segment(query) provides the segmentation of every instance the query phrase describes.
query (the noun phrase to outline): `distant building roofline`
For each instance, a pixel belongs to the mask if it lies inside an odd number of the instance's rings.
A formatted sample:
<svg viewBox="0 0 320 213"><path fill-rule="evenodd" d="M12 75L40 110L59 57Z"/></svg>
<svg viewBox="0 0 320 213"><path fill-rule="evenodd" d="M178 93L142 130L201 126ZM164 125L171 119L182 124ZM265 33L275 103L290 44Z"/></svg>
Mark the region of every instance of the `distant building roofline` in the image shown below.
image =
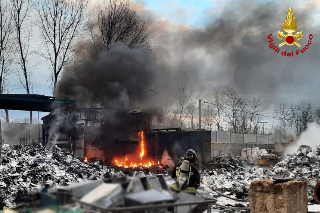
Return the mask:
<svg viewBox="0 0 320 213"><path fill-rule="evenodd" d="M76 101L74 100L63 99L50 96L47 96L35 94L0 94L0 109L16 110L31 111L51 112L53 110L60 107L75 107L76 105Z"/></svg>

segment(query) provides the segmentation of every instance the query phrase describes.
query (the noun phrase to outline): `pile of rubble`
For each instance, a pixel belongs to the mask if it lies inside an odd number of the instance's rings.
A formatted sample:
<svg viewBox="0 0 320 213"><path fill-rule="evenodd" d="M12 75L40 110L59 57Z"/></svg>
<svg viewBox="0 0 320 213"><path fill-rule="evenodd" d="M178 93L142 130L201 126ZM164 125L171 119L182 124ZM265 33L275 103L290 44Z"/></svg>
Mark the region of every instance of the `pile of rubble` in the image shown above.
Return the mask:
<svg viewBox="0 0 320 213"><path fill-rule="evenodd" d="M241 168L231 169L222 168L209 171L204 171L203 180L204 181L213 187L218 191L240 199L248 199L248 190L252 181L260 179L270 179L274 180L279 179L284 179L299 180L307 182L308 186L308 190L309 202L314 202L313 197L313 190L315 185L320 179L320 146L313 153L311 147L304 145L299 147L296 153L288 155L273 167L259 167L257 166L245 169ZM200 189L206 196L215 197L219 197L219 195L206 187L203 184Z"/></svg>
<svg viewBox="0 0 320 213"><path fill-rule="evenodd" d="M110 168L98 164L100 162L90 163L86 163L81 159L75 159L69 154L56 147L51 150L46 150L41 144L36 146L16 146L12 148L8 145L3 145L2 150L2 165L0 165L0 209L4 205L8 207L14 207L18 204L26 202L30 202L40 198L38 193L46 184L46 187L65 186L75 182L80 182L84 180L92 180L99 179L103 177L110 177L117 174Z"/></svg>
<svg viewBox="0 0 320 213"><path fill-rule="evenodd" d="M229 170L233 171L231 170L239 169L239 168L243 169L242 164L240 160L232 156L217 156L213 158L212 158L210 162L206 165L206 167L211 168L211 167L215 169L221 169L223 168L229 171Z"/></svg>
<svg viewBox="0 0 320 213"><path fill-rule="evenodd" d="M7 145L3 145L2 150L2 165L0 165L0 209L3 205L14 208L18 204L35 200L39 200L39 192L45 187L67 186L72 183L118 176L124 174L121 172L117 173L113 168L101 165L97 162L93 163L86 163L81 159L74 159L71 154L55 147L51 150L45 149L42 145L32 146L17 146L13 148ZM221 193L239 199L248 199L248 190L252 181L260 179L284 179L301 180L307 182L309 193L309 201L313 203L313 189L320 176L320 147L313 151L309 146L301 146L296 153L289 155L273 167L243 167L240 160L232 157L216 158L211 162L217 166L213 169L203 171L203 181L214 188L217 191L213 191L204 185L200 185L199 192L208 197L212 198L214 197L221 198ZM221 201L220 205L231 205L229 200L224 203ZM242 206L237 202L233 202L232 206Z"/></svg>

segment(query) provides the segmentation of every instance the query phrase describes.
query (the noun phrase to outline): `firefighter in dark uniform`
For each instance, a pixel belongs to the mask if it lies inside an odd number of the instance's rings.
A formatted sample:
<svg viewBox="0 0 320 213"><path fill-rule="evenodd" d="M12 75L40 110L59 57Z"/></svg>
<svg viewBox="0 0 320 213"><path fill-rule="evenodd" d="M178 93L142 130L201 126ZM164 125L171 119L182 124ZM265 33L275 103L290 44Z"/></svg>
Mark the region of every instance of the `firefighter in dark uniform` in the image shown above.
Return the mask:
<svg viewBox="0 0 320 213"><path fill-rule="evenodd" d="M174 185L173 183L172 189L177 192L182 191L193 194L196 194L196 189L199 187L200 183L200 175L198 169L196 168L196 164L197 156L195 151L191 149L189 149L185 154L183 158L184 159L181 159L178 165L176 165L172 172L171 177L177 181Z"/></svg>

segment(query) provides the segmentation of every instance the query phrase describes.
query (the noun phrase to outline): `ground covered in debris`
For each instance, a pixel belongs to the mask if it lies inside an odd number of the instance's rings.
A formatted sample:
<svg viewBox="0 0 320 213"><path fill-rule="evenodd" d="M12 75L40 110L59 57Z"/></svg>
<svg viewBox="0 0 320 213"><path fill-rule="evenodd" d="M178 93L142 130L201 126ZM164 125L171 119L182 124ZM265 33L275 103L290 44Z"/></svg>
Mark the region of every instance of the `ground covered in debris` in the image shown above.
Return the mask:
<svg viewBox="0 0 320 213"><path fill-rule="evenodd" d="M2 155L3 163L0 167L0 208L5 205L13 208L22 203L39 200L39 191L46 185L51 187L68 185L72 183L79 182L90 179L99 179L107 176L107 178L120 175L115 170L109 167L101 165L97 162L93 163L86 163L81 159L74 159L71 154L67 153L56 147L51 150L46 150L42 145L32 146L17 146L13 148L3 144L2 151ZM248 207L247 203L222 197L220 193L238 199L248 200L248 190L251 182L260 179L267 179L288 178L294 180L299 180L306 181L308 185L309 202L314 202L313 197L313 187L320 178L320 148L313 150L307 146L301 146L295 154L289 155L273 167L245 167L237 159L231 158L218 158L213 160L217 163L223 162L223 166L218 166L211 170L205 170L202 175L203 181L209 185L212 189L202 183L199 189L199 193L206 197L217 198L217 204L224 206L235 207ZM215 211L222 212L236 212L233 210L224 210L219 208ZM245 211L236 211L239 212L247 212Z"/></svg>
<svg viewBox="0 0 320 213"><path fill-rule="evenodd" d="M232 206L247 206L245 202L232 201L229 199L222 199L220 195L216 192L220 192L231 197L239 199L249 199L248 190L251 182L260 179L288 179L305 181L308 186L308 195L310 203L314 203L313 194L314 187L316 183L320 178L320 174L319 170L320 166L320 147L313 151L309 146L304 145L299 147L296 153L288 155L273 167L260 167L256 166L251 168L239 166L239 163L234 159L228 162L237 162L228 167L218 168L211 170L205 170L203 173L203 181L217 191L214 191L202 183L198 191L208 197L214 197L218 198L218 204Z"/></svg>
<svg viewBox="0 0 320 213"><path fill-rule="evenodd" d="M86 163L81 159L74 159L71 154L67 153L56 147L50 150L45 149L41 144L36 146L16 146L13 148L8 145L3 145L2 150L2 158L3 162L0 166L0 210L3 206L14 207L22 203L28 202L32 202L35 200L40 200L38 192L46 185L52 187L59 185L61 186L65 186L75 182L79 182L90 179L98 179L104 177L109 177L117 174L110 168L105 166L99 165L99 162L91 163Z"/></svg>

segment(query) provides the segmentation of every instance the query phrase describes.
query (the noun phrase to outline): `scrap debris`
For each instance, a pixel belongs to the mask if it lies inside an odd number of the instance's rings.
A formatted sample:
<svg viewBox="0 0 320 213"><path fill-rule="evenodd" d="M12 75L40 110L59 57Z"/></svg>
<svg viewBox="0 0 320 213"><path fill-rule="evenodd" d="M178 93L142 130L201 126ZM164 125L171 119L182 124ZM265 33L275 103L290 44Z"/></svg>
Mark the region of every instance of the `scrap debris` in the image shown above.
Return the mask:
<svg viewBox="0 0 320 213"><path fill-rule="evenodd" d="M320 180L319 173L320 175L320 147L312 151L311 147L304 145L299 147L296 153L287 155L283 160L278 163L273 167L260 167L256 166L249 168L234 167L214 169L211 171L205 170L203 174L203 180L207 183L212 186L218 191L235 198L242 199L248 199L248 190L251 182L260 179L272 179L270 180L285 179L298 180L307 182L308 186L308 194L309 202L313 203L315 202L313 197L314 183ZM219 194L214 192L207 187L203 185L199 188L206 196L213 197L219 197Z"/></svg>
<svg viewBox="0 0 320 213"><path fill-rule="evenodd" d="M240 160L232 156L217 156L213 158L212 158L210 162L208 162L208 165L213 167L214 168L219 168L217 169L225 168L227 170L233 170L239 168L243 168L241 163Z"/></svg>
<svg viewBox="0 0 320 213"><path fill-rule="evenodd" d="M39 193L44 186L50 187L61 186L66 186L72 183L79 182L86 180L94 180L106 177L111 177L117 175L112 168L100 165L99 162L91 163L86 163L81 159L74 159L71 154L64 151L56 147L51 150L47 150L40 144L33 146L24 146L18 145L13 148L6 144L2 146L2 165L0 165L0 209L4 206L13 208L22 203L31 203L32 201L39 200Z"/></svg>
<svg viewBox="0 0 320 213"><path fill-rule="evenodd" d="M117 173L114 169L107 166L100 165L99 162L91 163L87 163L80 159L73 158L71 154L56 147L51 150L47 150L41 144L34 146L21 146L11 147L8 145L3 145L2 150L2 163L0 173L0 199L1 205L13 208L22 203L29 203L35 200L39 200L39 192L45 187L67 186L73 183L125 175L121 172ZM262 167L256 166L248 168L242 165L240 160L231 156L224 158L215 158L211 163L218 162L224 165L210 170L203 170L203 180L215 189L217 193L204 185L201 185L198 191L207 197L214 198L218 198L218 204L236 207L246 207L239 202L232 202L228 199L221 199L221 193L237 199L248 199L248 190L251 182L260 179L286 179L306 181L308 185L309 202L314 202L313 195L313 183L319 181L320 167L320 147L312 151L311 147L303 145L299 147L298 151L294 154L289 155L273 167Z"/></svg>

